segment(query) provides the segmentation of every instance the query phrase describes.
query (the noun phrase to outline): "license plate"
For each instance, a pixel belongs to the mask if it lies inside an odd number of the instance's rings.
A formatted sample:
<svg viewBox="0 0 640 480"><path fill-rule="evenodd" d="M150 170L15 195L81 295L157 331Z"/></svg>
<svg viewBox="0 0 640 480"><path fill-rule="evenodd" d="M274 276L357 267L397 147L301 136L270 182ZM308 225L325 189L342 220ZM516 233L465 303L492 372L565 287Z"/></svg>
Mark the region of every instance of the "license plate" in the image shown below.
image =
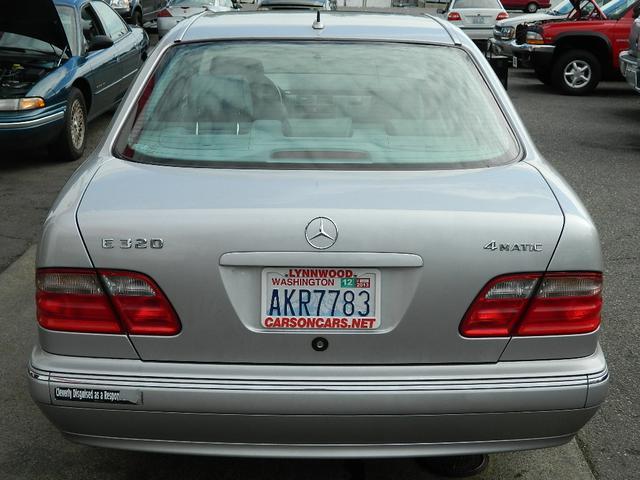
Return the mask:
<svg viewBox="0 0 640 480"><path fill-rule="evenodd" d="M515 56L513 56L512 59L512 64L513 68L517 68L518 66L518 58Z"/></svg>
<svg viewBox="0 0 640 480"><path fill-rule="evenodd" d="M475 24L484 24L485 22L485 18L480 16L476 16L478 17L472 17L472 23Z"/></svg>
<svg viewBox="0 0 640 480"><path fill-rule="evenodd" d="M302 268L264 268L262 274L261 325L266 329L305 330L374 330L380 327L380 270L366 268Z"/></svg>

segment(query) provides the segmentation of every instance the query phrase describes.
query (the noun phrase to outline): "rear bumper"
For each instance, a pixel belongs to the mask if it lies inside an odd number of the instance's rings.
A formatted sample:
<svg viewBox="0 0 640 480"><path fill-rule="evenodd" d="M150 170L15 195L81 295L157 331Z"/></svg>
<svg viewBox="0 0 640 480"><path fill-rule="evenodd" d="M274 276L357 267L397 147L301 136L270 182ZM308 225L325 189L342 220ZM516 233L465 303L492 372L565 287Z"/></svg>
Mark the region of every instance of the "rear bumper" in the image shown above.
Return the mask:
<svg viewBox="0 0 640 480"><path fill-rule="evenodd" d="M601 350L584 359L451 366L351 367L166 364L133 360L97 359L52 355L35 348L28 371L32 397L51 422L74 441L99 446L150 451L218 455L332 457L386 457L471 454L555 446L567 441L591 418L606 395L609 374Z"/></svg>
<svg viewBox="0 0 640 480"><path fill-rule="evenodd" d="M628 83L636 92L640 93L640 63L637 57L631 55L629 51L624 51L620 53L619 60L621 73Z"/></svg>

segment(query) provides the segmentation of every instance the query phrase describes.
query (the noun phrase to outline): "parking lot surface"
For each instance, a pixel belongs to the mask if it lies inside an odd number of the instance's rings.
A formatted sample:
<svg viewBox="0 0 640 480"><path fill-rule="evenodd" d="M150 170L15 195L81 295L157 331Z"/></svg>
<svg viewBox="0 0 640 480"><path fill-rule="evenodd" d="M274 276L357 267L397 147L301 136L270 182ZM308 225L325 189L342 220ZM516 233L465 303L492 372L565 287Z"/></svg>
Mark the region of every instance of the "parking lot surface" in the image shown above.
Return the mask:
<svg viewBox="0 0 640 480"><path fill-rule="evenodd" d="M600 232L605 262L605 302L602 340L612 377L610 394L606 404L573 442L561 448L521 453L493 455L490 467L480 478L529 479L638 479L640 468L640 375L637 368L637 339L640 333L640 264L637 245L640 234L640 98L622 82L603 82L593 96L583 98L560 96L541 84L528 71L511 71L509 93L539 149L577 191L591 213ZM0 156L0 300L0 321L5 330L0 337L2 356L0 402L0 479L104 478L111 479L215 478L220 479L434 479L411 460L381 460L357 462L220 459L136 453L89 448L66 442L31 403L27 390L25 362L35 339L35 309L33 303L33 263L40 226L58 191L79 163L54 164L44 152L23 153L3 152ZM110 119L105 115L90 125L88 152L98 143Z"/></svg>

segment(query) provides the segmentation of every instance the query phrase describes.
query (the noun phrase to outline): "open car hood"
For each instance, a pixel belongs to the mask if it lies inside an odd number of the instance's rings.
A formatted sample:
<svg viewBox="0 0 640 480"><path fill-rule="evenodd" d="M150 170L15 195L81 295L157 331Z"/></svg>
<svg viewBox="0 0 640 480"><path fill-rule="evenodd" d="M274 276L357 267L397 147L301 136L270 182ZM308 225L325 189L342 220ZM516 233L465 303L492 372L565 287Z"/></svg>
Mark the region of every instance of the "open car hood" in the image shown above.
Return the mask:
<svg viewBox="0 0 640 480"><path fill-rule="evenodd" d="M47 42L63 50L69 46L67 37L53 1L49 0L16 0L9 2L2 2L2 15L0 15L0 36L4 32L12 33L26 36Z"/></svg>

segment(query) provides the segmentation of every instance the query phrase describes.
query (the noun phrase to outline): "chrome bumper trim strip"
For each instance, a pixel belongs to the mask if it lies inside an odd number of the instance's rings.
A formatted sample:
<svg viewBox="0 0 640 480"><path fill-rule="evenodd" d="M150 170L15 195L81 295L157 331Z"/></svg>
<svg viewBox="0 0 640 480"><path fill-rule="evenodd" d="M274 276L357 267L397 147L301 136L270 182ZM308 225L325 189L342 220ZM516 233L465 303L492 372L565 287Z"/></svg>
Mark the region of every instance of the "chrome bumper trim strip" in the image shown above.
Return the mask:
<svg viewBox="0 0 640 480"><path fill-rule="evenodd" d="M59 120L63 118L65 114L65 110L43 117L32 120L25 121L11 122L0 122L0 129L7 129L24 128L40 126Z"/></svg>

